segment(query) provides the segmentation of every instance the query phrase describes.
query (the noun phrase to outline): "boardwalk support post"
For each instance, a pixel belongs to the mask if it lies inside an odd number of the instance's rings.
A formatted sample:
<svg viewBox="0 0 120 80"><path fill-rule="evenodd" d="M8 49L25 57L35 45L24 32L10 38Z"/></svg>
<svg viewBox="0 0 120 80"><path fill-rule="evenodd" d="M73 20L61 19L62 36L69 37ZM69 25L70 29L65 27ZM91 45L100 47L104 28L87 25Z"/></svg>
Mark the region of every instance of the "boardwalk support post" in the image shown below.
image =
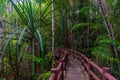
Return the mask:
<svg viewBox="0 0 120 80"><path fill-rule="evenodd" d="M92 80L92 77L90 73L89 72L89 71L93 70L92 69L90 62L92 61L92 59L88 59L88 69L89 76L89 80Z"/></svg>
<svg viewBox="0 0 120 80"><path fill-rule="evenodd" d="M65 69L64 61L62 60L59 61L62 63L61 70L62 73L61 80L64 80L64 67Z"/></svg>
<svg viewBox="0 0 120 80"><path fill-rule="evenodd" d="M64 63L65 65L64 66L64 70L68 69L67 68L68 58L68 53L65 54L66 56Z"/></svg>
<svg viewBox="0 0 120 80"><path fill-rule="evenodd" d="M103 73L102 77L103 75L103 80L107 80L105 77L105 73L109 73L110 72L110 68L106 67L103 67Z"/></svg>
<svg viewBox="0 0 120 80"><path fill-rule="evenodd" d="M57 80L58 70L56 68L52 68L51 71L51 73L57 74L56 75L54 80Z"/></svg>

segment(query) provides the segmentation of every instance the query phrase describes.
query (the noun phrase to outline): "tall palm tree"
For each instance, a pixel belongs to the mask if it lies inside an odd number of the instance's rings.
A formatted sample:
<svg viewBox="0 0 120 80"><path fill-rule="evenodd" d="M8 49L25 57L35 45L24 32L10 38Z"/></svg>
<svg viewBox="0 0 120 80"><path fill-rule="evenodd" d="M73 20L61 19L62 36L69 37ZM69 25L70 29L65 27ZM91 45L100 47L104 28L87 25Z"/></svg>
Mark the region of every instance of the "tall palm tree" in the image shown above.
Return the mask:
<svg viewBox="0 0 120 80"><path fill-rule="evenodd" d="M20 77L19 66L21 62L22 64L23 62L23 68L22 68L23 70L25 66L24 64L24 58L25 54L23 53L28 53L27 51L29 47L30 49L29 53L30 51L32 56L31 62L32 74L33 75L35 75L35 62L34 62L36 54L35 56L35 44L37 43L39 46L40 50L39 54L39 58L41 58L40 68L42 72L44 69L44 60L45 56L44 51L44 47L42 37L40 31L41 27L43 27L47 24L48 24L47 22L49 18L49 15L51 15L51 11L49 11L50 5L51 7L52 1L50 0L39 0L41 1L35 0L10 0L10 2L14 8L16 12L20 19L23 26L21 28L24 28L21 30L20 28L15 32L14 32L6 43L3 49L3 52L2 59L4 63L4 57L9 54L5 54L8 52L6 52L10 44L11 46L12 42L12 38L18 33L20 33L20 37L19 35L17 42L14 44L15 50L15 58L16 56L15 61L16 61L15 63L15 67L14 67L16 74L15 78L19 79L20 78L19 75ZM23 48L25 49L23 52ZM21 61L21 59L23 59L22 62ZM22 58L20 57L23 56ZM24 69L23 72L24 73ZM22 75L24 76L24 74ZM24 46L25 45L27 46Z"/></svg>

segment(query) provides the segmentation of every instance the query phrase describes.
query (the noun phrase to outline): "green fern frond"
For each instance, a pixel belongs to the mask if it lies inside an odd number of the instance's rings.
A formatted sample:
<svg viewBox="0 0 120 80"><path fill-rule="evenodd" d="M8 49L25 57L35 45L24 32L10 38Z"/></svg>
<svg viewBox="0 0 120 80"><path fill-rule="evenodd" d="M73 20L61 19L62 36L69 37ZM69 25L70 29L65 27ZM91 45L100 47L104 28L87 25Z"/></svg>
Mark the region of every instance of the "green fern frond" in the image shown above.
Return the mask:
<svg viewBox="0 0 120 80"><path fill-rule="evenodd" d="M95 57L108 62L110 61L111 62L115 61L115 62L119 61L117 59L113 57L111 52L110 52L109 48L108 48L105 46L98 46L100 47L95 47L93 51L92 52L92 53Z"/></svg>
<svg viewBox="0 0 120 80"><path fill-rule="evenodd" d="M91 23L79 23L75 25L74 25L72 29L75 30L76 30L85 26L87 26Z"/></svg>
<svg viewBox="0 0 120 80"><path fill-rule="evenodd" d="M51 72L47 72L40 74L40 75L37 80L48 80L48 79L50 76Z"/></svg>
<svg viewBox="0 0 120 80"><path fill-rule="evenodd" d="M80 8L80 13L85 13L89 11L90 9L90 7L85 7L81 9Z"/></svg>

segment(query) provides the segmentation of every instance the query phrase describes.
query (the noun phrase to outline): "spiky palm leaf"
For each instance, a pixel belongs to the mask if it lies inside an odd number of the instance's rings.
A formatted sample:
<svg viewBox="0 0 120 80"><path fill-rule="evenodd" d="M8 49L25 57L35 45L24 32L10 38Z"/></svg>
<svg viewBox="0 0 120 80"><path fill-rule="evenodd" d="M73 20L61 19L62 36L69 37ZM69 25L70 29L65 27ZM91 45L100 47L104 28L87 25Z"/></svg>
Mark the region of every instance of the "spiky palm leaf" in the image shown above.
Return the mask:
<svg viewBox="0 0 120 80"><path fill-rule="evenodd" d="M26 58L23 58L22 62L20 62L20 59L19 59L21 55L21 52L25 53L26 52L20 50L23 50L22 45L25 45L22 43L26 43L22 41L26 40L29 41L32 41L25 44L28 44L28 46L32 46L32 74L35 74L35 65L34 60L35 52L34 48L35 50L35 41L37 40L38 45L39 43L40 51L41 51L40 54L42 56L38 56L44 60L44 50L43 43L41 35L39 31L40 28L46 25L46 21L47 23L49 16L50 18L51 11L49 10L52 3L52 1L51 0L45 1L47 0L41 0L38 2L39 1L29 0L10 0L11 3L18 15L22 22L25 27L21 32L19 37L18 35L18 40L16 44L13 45L16 46L16 52L15 50L16 54L15 54L16 56L16 76L19 76L19 72L17 70L19 70L18 64L21 63L23 63L24 64L24 59ZM3 49L3 52L4 54L7 48L8 44L10 44L12 40L12 36L13 38L17 32L15 32L15 33L11 35L11 36L5 45ZM24 76L24 71L22 72L23 74ZM24 65L23 67L22 69L24 69ZM24 77L25 76L21 77L24 78ZM24 57L24 55L22 56Z"/></svg>

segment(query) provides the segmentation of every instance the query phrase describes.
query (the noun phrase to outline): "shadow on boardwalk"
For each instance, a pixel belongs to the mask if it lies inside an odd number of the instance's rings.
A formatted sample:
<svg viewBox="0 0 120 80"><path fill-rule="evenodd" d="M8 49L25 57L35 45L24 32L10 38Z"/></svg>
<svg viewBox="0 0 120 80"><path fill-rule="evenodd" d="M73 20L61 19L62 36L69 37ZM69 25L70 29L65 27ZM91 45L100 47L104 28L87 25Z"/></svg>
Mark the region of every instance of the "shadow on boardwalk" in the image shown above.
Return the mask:
<svg viewBox="0 0 120 80"><path fill-rule="evenodd" d="M90 80L88 79L88 75L84 70L84 69L78 60L73 58L74 57L69 57L69 59L68 68L66 72L65 79L63 80Z"/></svg>

